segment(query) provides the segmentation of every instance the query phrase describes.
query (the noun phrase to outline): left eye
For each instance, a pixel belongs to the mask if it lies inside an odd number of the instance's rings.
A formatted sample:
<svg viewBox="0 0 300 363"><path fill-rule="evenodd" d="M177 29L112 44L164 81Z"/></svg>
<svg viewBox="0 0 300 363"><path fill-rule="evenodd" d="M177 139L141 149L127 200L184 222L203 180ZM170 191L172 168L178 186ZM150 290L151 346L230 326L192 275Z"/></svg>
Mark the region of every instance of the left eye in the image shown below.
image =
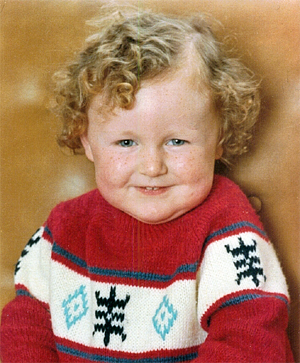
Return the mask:
<svg viewBox="0 0 300 363"><path fill-rule="evenodd" d="M117 143L121 146L124 147L130 147L136 144L135 143L133 140L129 139L124 139L126 140L121 140Z"/></svg>
<svg viewBox="0 0 300 363"><path fill-rule="evenodd" d="M186 142L186 141L179 139L170 139L172 140L168 141L167 145L176 146L181 146L185 144Z"/></svg>

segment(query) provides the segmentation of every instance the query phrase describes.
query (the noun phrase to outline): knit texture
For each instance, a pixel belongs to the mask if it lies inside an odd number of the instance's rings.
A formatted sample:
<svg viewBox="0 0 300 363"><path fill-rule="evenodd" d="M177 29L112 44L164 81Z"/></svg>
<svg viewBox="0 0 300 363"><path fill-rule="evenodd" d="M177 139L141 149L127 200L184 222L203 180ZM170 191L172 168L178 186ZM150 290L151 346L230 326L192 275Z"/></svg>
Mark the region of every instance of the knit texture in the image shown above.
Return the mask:
<svg viewBox="0 0 300 363"><path fill-rule="evenodd" d="M1 332L1 348L2 362L119 362L123 363L184 362L293 362L292 356L286 334L289 299L285 280L275 253L258 218L245 196L235 184L224 177L216 176L211 193L203 204L177 219L164 224L150 225L142 223L109 205L96 190L70 201L59 204L51 213L47 221L30 240L16 265L15 278L17 297L3 309Z"/></svg>

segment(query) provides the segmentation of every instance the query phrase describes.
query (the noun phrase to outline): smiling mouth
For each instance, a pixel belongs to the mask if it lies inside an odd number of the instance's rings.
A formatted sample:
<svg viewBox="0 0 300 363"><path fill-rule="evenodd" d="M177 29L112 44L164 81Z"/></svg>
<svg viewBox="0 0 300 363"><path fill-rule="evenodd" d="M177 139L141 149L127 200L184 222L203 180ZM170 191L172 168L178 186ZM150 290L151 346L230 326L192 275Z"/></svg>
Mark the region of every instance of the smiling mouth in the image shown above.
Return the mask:
<svg viewBox="0 0 300 363"><path fill-rule="evenodd" d="M154 187L147 186L145 187L138 187L138 190L144 194L151 195L157 195L161 194L165 192L170 188L166 187L158 187L154 186Z"/></svg>

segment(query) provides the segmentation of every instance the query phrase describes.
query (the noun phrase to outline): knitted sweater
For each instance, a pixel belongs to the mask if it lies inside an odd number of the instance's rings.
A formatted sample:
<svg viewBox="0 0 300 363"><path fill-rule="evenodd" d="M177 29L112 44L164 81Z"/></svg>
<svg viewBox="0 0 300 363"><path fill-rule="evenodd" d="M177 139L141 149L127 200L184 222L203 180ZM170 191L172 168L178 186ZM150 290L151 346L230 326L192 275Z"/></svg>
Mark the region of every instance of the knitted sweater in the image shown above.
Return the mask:
<svg viewBox="0 0 300 363"><path fill-rule="evenodd" d="M206 201L193 210L177 219L164 224L150 225L142 223L109 205L96 190L70 201L59 204L51 213L47 221L30 240L16 265L15 278L17 296L3 311L1 336L2 362L137 362L144 363L165 362L286 362L293 361L285 331L287 326L288 292L277 258L259 220L244 195L234 183L223 177L216 176L212 190Z"/></svg>

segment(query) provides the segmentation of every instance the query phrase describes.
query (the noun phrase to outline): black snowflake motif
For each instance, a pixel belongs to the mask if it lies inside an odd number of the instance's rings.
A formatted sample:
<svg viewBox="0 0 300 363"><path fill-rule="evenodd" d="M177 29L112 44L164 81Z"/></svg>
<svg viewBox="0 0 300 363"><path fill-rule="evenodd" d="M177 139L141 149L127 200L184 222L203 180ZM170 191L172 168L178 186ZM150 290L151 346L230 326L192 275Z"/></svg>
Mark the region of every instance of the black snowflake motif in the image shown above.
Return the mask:
<svg viewBox="0 0 300 363"><path fill-rule="evenodd" d="M124 327L116 324L123 322L125 317L124 313L116 311L116 309L121 309L124 311L125 308L130 299L130 295L126 295L126 298L123 300L116 299L116 286L110 288L110 294L108 298L102 297L100 295L100 291L96 291L95 294L98 308L99 307L105 308L105 310L96 310L95 315L96 319L103 319L105 323L100 323L94 324L94 329L93 336L97 332L104 332L104 342L105 346L108 346L110 339L111 334L119 335L123 342L126 338L126 334L124 334Z"/></svg>
<svg viewBox="0 0 300 363"><path fill-rule="evenodd" d="M225 245L226 251L231 254L235 258L240 258L233 262L237 270L237 277L236 281L239 286L241 281L247 277L251 277L254 284L258 287L260 283L258 276L261 276L266 282L266 277L264 274L263 268L261 266L261 262L256 250L257 242L252 239L252 244L246 245L241 237L239 237L239 247L231 249L229 245Z"/></svg>
<svg viewBox="0 0 300 363"><path fill-rule="evenodd" d="M20 258L17 263L15 267L15 271L14 274L16 275L17 273L20 269L20 265L22 260L29 252L32 246L38 243L40 240L42 236L42 232L41 234L42 228L39 228L36 232L31 238L25 247L21 254Z"/></svg>

